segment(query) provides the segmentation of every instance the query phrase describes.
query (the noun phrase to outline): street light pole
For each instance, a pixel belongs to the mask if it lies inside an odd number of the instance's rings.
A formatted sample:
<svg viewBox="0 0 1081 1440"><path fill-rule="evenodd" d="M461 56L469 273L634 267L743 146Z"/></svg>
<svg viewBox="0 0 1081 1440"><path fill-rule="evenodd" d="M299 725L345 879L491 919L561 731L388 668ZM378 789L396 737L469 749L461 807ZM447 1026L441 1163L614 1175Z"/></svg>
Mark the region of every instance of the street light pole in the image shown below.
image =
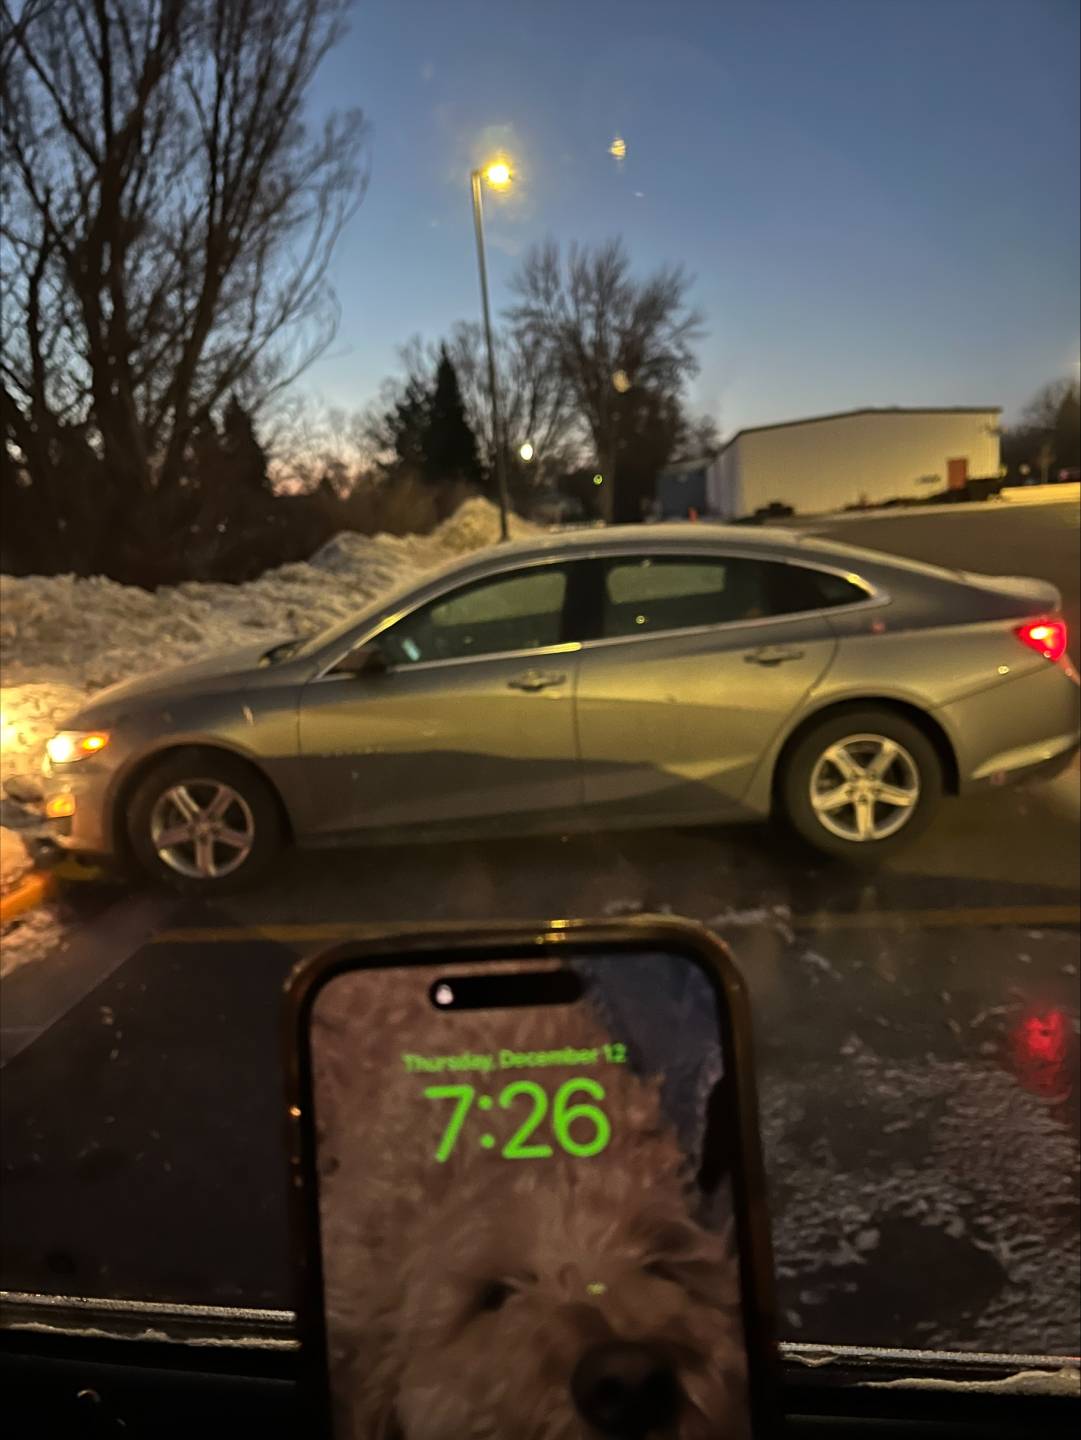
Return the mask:
<svg viewBox="0 0 1081 1440"><path fill-rule="evenodd" d="M471 175L472 200L487 356L488 381L492 421L493 441L500 510L500 539L509 539L509 502L504 449L498 402L496 374L491 326L484 238L481 184L482 172L475 169Z"/></svg>

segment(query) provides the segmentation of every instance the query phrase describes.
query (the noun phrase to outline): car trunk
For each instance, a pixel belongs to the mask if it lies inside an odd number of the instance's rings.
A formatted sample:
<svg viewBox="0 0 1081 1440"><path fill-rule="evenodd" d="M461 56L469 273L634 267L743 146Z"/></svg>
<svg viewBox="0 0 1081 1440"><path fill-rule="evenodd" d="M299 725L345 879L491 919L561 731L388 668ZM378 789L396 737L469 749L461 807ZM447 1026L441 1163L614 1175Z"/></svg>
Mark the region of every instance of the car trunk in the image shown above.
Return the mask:
<svg viewBox="0 0 1081 1440"><path fill-rule="evenodd" d="M1003 614L1017 614L1020 617L1055 613L1061 610L1062 598L1060 591L1050 582L1027 576L999 575L990 575L969 571L957 571L957 575L965 584L1002 598L1006 603Z"/></svg>

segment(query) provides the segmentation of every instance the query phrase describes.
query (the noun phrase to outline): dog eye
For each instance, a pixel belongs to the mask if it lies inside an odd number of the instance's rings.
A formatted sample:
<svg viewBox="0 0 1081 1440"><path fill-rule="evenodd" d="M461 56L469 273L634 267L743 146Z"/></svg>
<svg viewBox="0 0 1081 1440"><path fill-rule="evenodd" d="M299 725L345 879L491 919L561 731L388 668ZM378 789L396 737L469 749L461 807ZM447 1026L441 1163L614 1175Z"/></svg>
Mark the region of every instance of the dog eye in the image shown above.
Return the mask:
<svg viewBox="0 0 1081 1440"><path fill-rule="evenodd" d="M485 1286L478 1297L478 1309L492 1312L500 1310L514 1292L510 1285L502 1281L492 1281Z"/></svg>

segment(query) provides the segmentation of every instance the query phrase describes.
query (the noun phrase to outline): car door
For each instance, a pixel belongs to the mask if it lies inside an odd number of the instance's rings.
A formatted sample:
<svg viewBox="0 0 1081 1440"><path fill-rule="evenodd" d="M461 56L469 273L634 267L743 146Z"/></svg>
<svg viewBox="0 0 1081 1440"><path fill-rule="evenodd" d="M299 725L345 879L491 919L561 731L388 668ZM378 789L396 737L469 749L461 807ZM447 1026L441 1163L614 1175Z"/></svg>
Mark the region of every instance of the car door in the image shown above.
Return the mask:
<svg viewBox="0 0 1081 1440"><path fill-rule="evenodd" d="M308 789L307 831L322 837L374 828L425 828L514 818L518 821L577 808L581 798L573 709L580 646L565 640L571 563L541 562L473 581L428 601L380 632L375 639L387 667L380 673L328 674L307 685L300 709L300 746Z"/></svg>
<svg viewBox="0 0 1081 1440"><path fill-rule="evenodd" d="M837 643L821 613L786 613L801 603L786 580L787 565L748 557L698 552L686 554L626 554L597 561L601 569L597 636L583 644L576 698L585 806L597 820L674 821L737 814L760 756L828 667Z"/></svg>

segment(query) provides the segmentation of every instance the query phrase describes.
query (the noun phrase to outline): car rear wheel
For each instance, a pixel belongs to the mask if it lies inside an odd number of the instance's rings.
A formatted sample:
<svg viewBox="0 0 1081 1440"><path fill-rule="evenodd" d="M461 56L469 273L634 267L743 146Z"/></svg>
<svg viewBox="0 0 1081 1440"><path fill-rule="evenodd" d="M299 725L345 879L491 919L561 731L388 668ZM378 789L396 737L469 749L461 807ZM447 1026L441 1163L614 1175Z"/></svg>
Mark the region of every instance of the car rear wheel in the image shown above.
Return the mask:
<svg viewBox="0 0 1081 1440"><path fill-rule="evenodd" d="M936 812L943 790L942 764L933 744L916 724L885 709L851 710L828 717L802 737L788 757L780 777L779 794L785 816L799 835L817 850L828 855L861 863L876 863L916 837Z"/></svg>
<svg viewBox="0 0 1081 1440"><path fill-rule="evenodd" d="M283 838L282 819L275 796L260 775L243 761L218 753L192 749L169 756L140 782L128 807L128 833L135 859L149 878L185 893L211 894L239 888L255 880L280 850Z"/></svg>

